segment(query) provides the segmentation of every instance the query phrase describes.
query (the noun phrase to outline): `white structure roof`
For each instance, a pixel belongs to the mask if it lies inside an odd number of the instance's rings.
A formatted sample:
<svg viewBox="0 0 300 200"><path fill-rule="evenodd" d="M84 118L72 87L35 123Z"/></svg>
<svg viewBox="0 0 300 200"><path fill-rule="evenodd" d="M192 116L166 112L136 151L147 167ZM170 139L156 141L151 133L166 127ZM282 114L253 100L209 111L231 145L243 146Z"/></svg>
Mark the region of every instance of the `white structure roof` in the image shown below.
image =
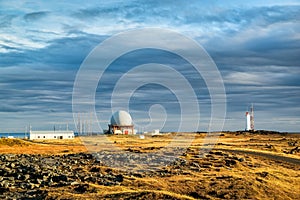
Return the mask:
<svg viewBox="0 0 300 200"><path fill-rule="evenodd" d="M124 126L131 126L132 124L132 119L129 113L125 111L121 110L116 112L112 115L111 120L111 125Z"/></svg>
<svg viewBox="0 0 300 200"><path fill-rule="evenodd" d="M53 131L30 131L29 138L30 140L37 139L74 139L74 132L72 131L57 131L51 130Z"/></svg>

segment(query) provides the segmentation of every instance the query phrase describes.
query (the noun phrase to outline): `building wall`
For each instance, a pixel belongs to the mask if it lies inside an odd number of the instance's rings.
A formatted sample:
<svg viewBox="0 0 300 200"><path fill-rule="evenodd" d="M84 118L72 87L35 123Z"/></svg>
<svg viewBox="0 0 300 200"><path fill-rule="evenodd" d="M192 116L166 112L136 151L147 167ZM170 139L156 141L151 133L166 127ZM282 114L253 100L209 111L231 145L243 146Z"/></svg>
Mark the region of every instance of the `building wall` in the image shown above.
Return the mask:
<svg viewBox="0 0 300 200"><path fill-rule="evenodd" d="M135 134L134 132L134 128L133 130L134 126L132 125L126 126L110 125L109 126L109 133L114 134L127 134L125 135L129 134L127 135ZM122 133L119 133L120 132Z"/></svg>
<svg viewBox="0 0 300 200"><path fill-rule="evenodd" d="M74 139L74 132L72 131L30 131L29 138L30 140L39 139Z"/></svg>

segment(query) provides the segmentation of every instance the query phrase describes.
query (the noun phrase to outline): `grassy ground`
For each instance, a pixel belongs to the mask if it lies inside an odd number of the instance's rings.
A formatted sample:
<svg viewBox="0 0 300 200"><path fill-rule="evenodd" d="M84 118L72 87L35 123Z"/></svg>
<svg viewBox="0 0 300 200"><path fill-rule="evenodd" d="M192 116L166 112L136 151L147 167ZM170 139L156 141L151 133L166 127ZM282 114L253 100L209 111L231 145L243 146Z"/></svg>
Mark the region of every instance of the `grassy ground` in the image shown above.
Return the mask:
<svg viewBox="0 0 300 200"><path fill-rule="evenodd" d="M86 149L79 138L75 138L74 140L38 140L34 141L18 139L13 139L1 138L0 141L0 153L28 154L62 154L69 153L86 152Z"/></svg>
<svg viewBox="0 0 300 200"><path fill-rule="evenodd" d="M171 172L164 174L155 173L142 176L133 176L125 175L124 180L119 186L105 186L87 183L87 191L82 194L77 194L71 186L58 188L51 190L48 194L49 198L92 199L210 199L300 199L300 195L299 191L300 185L300 166L283 158L292 158L296 160L300 160L300 154L297 148L300 144L300 134L289 134L285 135L277 134L260 135L256 134L249 134L225 133L219 137L215 147L210 153L203 157L199 157L199 151L203 146L205 138L205 134L180 134L181 136L175 144L177 146L184 145L184 140L188 137L195 139L181 158L192 164L182 168L178 168L170 166L161 166L160 170ZM88 150L93 150L98 151L112 146L128 151L128 149L137 154L152 152L156 152L167 145L171 145L174 140L175 134L154 137L146 136L144 140L137 136L129 136L119 135L89 138L76 138L75 140L29 141L14 139L0 139L0 153L53 154L84 152ZM239 150L263 153L263 155L275 155L282 159L273 159L272 157L264 156L242 152L238 153L229 151L230 150ZM110 167L100 166L102 171L106 170Z"/></svg>

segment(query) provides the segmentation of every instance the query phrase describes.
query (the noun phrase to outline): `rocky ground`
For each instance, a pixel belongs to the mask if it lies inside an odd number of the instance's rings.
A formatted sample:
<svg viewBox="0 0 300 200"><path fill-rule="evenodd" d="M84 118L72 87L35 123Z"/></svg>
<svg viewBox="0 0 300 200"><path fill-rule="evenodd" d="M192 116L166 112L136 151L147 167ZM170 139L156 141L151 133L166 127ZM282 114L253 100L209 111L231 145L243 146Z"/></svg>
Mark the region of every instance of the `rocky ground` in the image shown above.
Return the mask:
<svg viewBox="0 0 300 200"><path fill-rule="evenodd" d="M254 151L250 153L242 149L219 149L228 146L228 136L222 140L224 145L217 147L204 156L199 153L198 143L188 148L179 156L174 156L183 150L176 148L166 148L162 155L154 141L150 140L143 144L135 144L125 148L120 152L105 150L95 153L68 153L51 155L47 154L0 154L0 199L300 199L300 195L298 191L300 184L300 159L294 154L288 158L283 154L269 154L264 151L260 152ZM277 139L273 143L267 140L270 144L275 145L280 141L285 143L282 149L295 148L298 144L289 145L289 141L299 141L296 139L281 140ZM129 144L128 140L138 141L134 138L126 138L119 136L113 139L119 142L128 141L123 144ZM234 138L235 145L241 142L240 138ZM32 146L28 144L27 148Z"/></svg>
<svg viewBox="0 0 300 200"><path fill-rule="evenodd" d="M85 193L88 189L88 185L85 183L96 183L96 184L108 186L120 184L123 180L123 175L119 174L115 174L109 170L103 172L102 173L98 167L100 162L93 158L91 154L79 153L80 154L56 155L49 156L43 155L29 155L23 154L19 155L9 154L0 156L0 185L1 199L24 199L28 198L43 199L47 196L47 191L52 188L71 186L74 193Z"/></svg>
<svg viewBox="0 0 300 200"><path fill-rule="evenodd" d="M101 160L95 155L85 153L58 155L30 155L22 154L18 155L12 154L0 155L0 199L64 199L81 198L80 194L93 194L91 198L117 198L140 199L146 198L154 199L158 198L185 199L191 198L212 199L216 198L237 199L247 199L249 194L254 192L253 188L244 184L245 177L240 177L230 173L218 173L226 170L231 171L235 169L243 167L253 168L260 168L263 164L254 162L249 157L241 156L220 151L212 151L203 158L199 159L192 148L186 155L189 159L178 158L168 165L155 169L144 171L122 171L103 166ZM196 183L192 180L190 184L191 189L183 190L181 197L174 197L174 195L162 194L157 194L150 191L142 180L143 179L159 177L159 180L163 180L170 181L169 177L179 177L183 176L195 178L195 182L201 179L209 185ZM137 193L112 194L100 195L104 187L115 187L126 186L137 187L139 185L146 187L144 191ZM271 176L269 171L260 171L253 174L255 183L263 183ZM118 155L107 154L106 159L115 159ZM131 155L125 153L122 158L127 155L129 161ZM138 180L136 185L129 182ZM60 195L53 193L53 191L59 191ZM200 173L203 176L197 178ZM95 186L103 186L101 189ZM187 187L185 182L182 186ZM101 157L104 158L104 152ZM244 191L248 189L248 193Z"/></svg>

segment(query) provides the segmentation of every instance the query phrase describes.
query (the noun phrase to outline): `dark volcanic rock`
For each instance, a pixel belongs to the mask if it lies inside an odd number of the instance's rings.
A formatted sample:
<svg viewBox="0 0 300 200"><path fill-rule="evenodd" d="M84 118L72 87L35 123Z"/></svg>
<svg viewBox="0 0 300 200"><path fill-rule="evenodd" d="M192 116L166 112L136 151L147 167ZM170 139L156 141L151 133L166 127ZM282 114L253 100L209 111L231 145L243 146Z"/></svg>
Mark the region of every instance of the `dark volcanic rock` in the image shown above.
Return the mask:
<svg viewBox="0 0 300 200"><path fill-rule="evenodd" d="M236 164L237 163L236 160L232 159L226 159L225 162L226 162L225 165L227 166L231 166Z"/></svg>
<svg viewBox="0 0 300 200"><path fill-rule="evenodd" d="M89 185L87 184L81 184L77 186L73 189L78 193L84 193L88 191L89 187Z"/></svg>
<svg viewBox="0 0 300 200"><path fill-rule="evenodd" d="M115 177L115 181L119 182L123 182L124 177L122 177L124 176L120 174Z"/></svg>
<svg viewBox="0 0 300 200"><path fill-rule="evenodd" d="M65 175L57 175L52 177L52 181L55 182L67 181L68 179L69 178Z"/></svg>
<svg viewBox="0 0 300 200"><path fill-rule="evenodd" d="M92 154L78 153L80 154L60 155L16 155L10 154L4 155L0 155L0 199L44 199L47 195L47 190L51 187L61 187L68 186L75 187L74 190L78 193L83 193L87 191L93 191L93 189L89 188L89 183L95 183L107 186L117 185L124 181L124 176L120 174L116 174L111 170L101 172L101 162L97 162L100 160L94 158Z"/></svg>

